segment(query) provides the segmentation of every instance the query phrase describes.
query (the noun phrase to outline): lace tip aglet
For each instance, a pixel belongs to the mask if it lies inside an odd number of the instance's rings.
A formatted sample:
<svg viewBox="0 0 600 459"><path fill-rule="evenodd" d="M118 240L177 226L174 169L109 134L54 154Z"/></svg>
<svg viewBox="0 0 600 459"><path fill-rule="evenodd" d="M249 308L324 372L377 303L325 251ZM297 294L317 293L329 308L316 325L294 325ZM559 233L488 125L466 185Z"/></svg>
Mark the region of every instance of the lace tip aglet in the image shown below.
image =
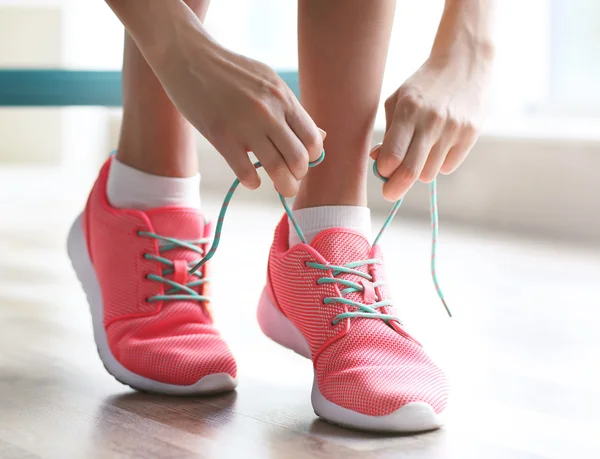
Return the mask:
<svg viewBox="0 0 600 459"><path fill-rule="evenodd" d="M453 316L446 302L442 297L441 300L446 311L449 317L450 318L454 317Z"/></svg>

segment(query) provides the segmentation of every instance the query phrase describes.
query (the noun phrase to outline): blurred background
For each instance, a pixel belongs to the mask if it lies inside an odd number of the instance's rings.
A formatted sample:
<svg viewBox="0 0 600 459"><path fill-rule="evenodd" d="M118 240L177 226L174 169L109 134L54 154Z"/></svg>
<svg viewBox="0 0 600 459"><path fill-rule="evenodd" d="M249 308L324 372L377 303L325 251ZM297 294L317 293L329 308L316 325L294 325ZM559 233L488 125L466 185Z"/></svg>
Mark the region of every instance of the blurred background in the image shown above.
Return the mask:
<svg viewBox="0 0 600 459"><path fill-rule="evenodd" d="M599 244L600 240L600 216L588 209L600 207L600 70L600 4L594 0L503 0L499 5L497 28L497 60L489 116L482 138L464 167L454 176L442 178L440 200L444 218L460 223L514 232L530 236ZM6 75L5 69L53 69L94 71L87 76L101 100L117 100L123 37L122 28L103 1L47 0L0 0L0 92L11 107L0 107L0 174L3 198L16 199L17 188L6 186L10 179L31 184L21 194L49 187L72 198L78 186L86 188L106 154L116 145L120 119L120 109L103 107L16 107L24 102L14 95L25 91L21 80ZM295 2L274 0L214 0L206 24L216 38L230 48L263 61L285 74L293 87L297 62ZM427 58L443 5L443 0L399 1L384 87L383 101ZM200 141L200 150L204 171L203 187L221 194L233 177L218 155L208 153L211 145ZM424 188L418 186L406 202L405 214L420 217L427 216ZM375 210L387 208L379 193L379 184L373 183L371 204ZM35 80L42 94L61 78L57 77ZM273 193L265 186L262 191L245 197L249 199L270 199ZM380 111L374 142L381 136L385 121Z"/></svg>

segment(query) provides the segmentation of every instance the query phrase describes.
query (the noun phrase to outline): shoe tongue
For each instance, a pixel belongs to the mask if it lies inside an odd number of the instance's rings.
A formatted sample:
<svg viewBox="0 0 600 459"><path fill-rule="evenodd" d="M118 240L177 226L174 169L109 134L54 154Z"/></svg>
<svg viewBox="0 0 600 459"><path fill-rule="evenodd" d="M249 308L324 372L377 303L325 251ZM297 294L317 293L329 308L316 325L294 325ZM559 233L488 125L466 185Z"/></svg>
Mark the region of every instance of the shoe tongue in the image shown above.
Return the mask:
<svg viewBox="0 0 600 459"><path fill-rule="evenodd" d="M204 238L205 226L205 220L203 214L197 209L163 207L163 208L152 209L146 212L152 224L152 231L160 236L173 238L184 241L194 241ZM203 254L184 247L177 247L172 249L161 251L160 256L173 261L175 265L173 273L165 275L166 278L184 284L198 279L181 274L187 269L201 259ZM165 307L174 309L187 307L190 302L186 300L170 301L165 303ZM203 321L212 322L211 315L204 302L204 307L197 309L203 313ZM192 289L201 294L206 291L203 285L198 285ZM159 240L159 246L165 246L168 242ZM206 243L199 248L206 250ZM162 264L162 270L168 267ZM169 286L165 286L166 291Z"/></svg>
<svg viewBox="0 0 600 459"><path fill-rule="evenodd" d="M348 263L368 259L371 251L371 246L365 236L353 230L342 228L332 228L324 231L318 234L313 240L311 244L330 264L339 265L344 265Z"/></svg>
<svg viewBox="0 0 600 459"><path fill-rule="evenodd" d="M205 225L205 220L203 215L198 209L176 208L167 208L160 208L147 211L147 214L152 224L153 231L160 236L174 238L186 241L196 240L204 237Z"/></svg>
<svg viewBox="0 0 600 459"><path fill-rule="evenodd" d="M348 229L336 229L325 230L315 237L311 244L331 265L342 266L352 262L366 260L370 258L371 246L366 237L355 231ZM360 284L364 278L355 274L340 273L336 277L348 280ZM362 292L353 292L345 295L345 298L364 304L365 300ZM364 265L353 269L368 273L368 266ZM338 285L340 291L347 288L342 285Z"/></svg>

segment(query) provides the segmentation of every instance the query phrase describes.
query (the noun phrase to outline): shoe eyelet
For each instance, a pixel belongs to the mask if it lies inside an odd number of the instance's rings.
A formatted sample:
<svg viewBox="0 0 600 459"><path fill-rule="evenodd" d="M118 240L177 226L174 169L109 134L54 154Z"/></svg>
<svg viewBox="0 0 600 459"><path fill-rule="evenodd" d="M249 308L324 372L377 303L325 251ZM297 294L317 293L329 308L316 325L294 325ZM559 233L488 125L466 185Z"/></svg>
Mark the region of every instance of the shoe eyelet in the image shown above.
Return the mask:
<svg viewBox="0 0 600 459"><path fill-rule="evenodd" d="M140 237L142 236L141 234L143 230L138 228L138 230L137 228L134 232L134 234Z"/></svg>
<svg viewBox="0 0 600 459"><path fill-rule="evenodd" d="M150 303L150 297L146 297L148 298L145 298L145 302L148 303Z"/></svg>

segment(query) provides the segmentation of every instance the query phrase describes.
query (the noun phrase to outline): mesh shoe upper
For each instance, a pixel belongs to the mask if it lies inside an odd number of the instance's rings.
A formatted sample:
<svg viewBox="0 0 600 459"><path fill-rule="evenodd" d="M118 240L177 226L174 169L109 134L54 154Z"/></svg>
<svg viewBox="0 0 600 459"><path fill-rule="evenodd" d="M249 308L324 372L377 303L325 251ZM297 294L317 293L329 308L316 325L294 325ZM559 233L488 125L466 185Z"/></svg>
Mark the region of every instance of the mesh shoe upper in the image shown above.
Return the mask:
<svg viewBox="0 0 600 459"><path fill-rule="evenodd" d="M226 373L236 377L236 363L229 349L214 326L208 303L188 300L146 301L154 296L164 295L170 286L147 278L149 274L162 275L165 265L157 261L145 258L145 254L163 257L182 266L202 258L192 250L180 247L159 253L159 240L139 236L139 231L189 241L210 237L211 225L205 225L203 216L198 210L172 207L157 208L145 212L129 209L112 208L106 198L106 183L109 167L108 161L102 169L89 198L84 214L84 229L88 250L101 288L104 311L104 324L111 352L122 365L134 373L156 381L177 385L192 385L205 376L215 373ZM208 295L208 283L193 288L201 295ZM203 277L207 276L206 265L202 271ZM174 280L173 274L164 276ZM178 270L178 280L182 270Z"/></svg>
<svg viewBox="0 0 600 459"><path fill-rule="evenodd" d="M382 259L380 248L371 246L363 236L350 230L340 228L323 231L309 245L299 244L288 250L288 221L286 216L278 225L270 255L268 277L274 302L302 333L310 345L318 386L323 396L339 406L364 414L375 416L387 415L411 402L427 402L438 414L445 408L448 390L446 377L427 355L419 343L412 338L395 322L387 323L380 319L358 317L340 320L333 326L332 321L336 315L353 310L352 306L337 303L323 304L324 298L342 296L336 283L317 284L318 279L325 276L332 277L334 273L312 268L305 263L312 262L340 266L353 262L375 258ZM373 276L373 282L385 280L382 265L372 264L356 268ZM351 292L344 296L354 301L365 302L364 292ZM355 274L341 273L336 277L359 283L362 278ZM380 300L389 296L387 288L383 286L374 288ZM383 306L382 313L390 312Z"/></svg>

